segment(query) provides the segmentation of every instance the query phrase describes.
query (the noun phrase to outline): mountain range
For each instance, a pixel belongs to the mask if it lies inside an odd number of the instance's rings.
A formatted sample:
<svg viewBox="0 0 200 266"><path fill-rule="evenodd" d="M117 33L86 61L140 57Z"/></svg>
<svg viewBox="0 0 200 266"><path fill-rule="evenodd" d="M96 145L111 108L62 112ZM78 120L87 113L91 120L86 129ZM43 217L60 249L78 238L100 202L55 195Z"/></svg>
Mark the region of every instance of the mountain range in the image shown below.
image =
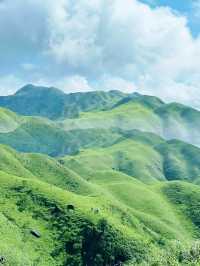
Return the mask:
<svg viewBox="0 0 200 266"><path fill-rule="evenodd" d="M178 103L167 103L156 97L134 93L128 94L118 91L98 91L66 94L55 88L39 87L28 84L13 95L0 97L0 236L0 256L7 265L25 266L79 266L94 266L173 265L200 265L200 259L200 186L200 111Z"/></svg>
<svg viewBox="0 0 200 266"><path fill-rule="evenodd" d="M68 118L73 118L78 116L80 112L105 109L110 107L116 103L123 98L125 94L119 91L113 91L107 92L100 91L96 92L80 93L75 93L67 94L55 88L51 87L40 87L29 84L25 86L18 91L14 95L8 96L0 96L0 106L8 108L13 111L23 115L39 116L46 117L53 120L57 119Z"/></svg>

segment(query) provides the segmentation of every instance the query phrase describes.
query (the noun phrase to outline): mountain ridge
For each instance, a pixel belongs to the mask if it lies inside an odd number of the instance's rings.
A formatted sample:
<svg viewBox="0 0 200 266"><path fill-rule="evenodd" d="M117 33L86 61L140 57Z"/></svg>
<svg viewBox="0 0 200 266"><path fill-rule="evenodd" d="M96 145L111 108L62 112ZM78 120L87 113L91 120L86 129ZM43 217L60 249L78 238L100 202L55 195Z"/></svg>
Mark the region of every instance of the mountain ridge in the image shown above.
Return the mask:
<svg viewBox="0 0 200 266"><path fill-rule="evenodd" d="M109 92L99 91L80 93L82 92L65 94L64 92L56 88L52 87L48 87L36 86L30 84L23 87L13 95L7 96L0 96L0 106L7 108L22 115L41 116L49 118L53 120L70 117L70 118L78 116L79 112L97 109L102 109L111 106L127 94L125 94L119 91L111 91Z"/></svg>

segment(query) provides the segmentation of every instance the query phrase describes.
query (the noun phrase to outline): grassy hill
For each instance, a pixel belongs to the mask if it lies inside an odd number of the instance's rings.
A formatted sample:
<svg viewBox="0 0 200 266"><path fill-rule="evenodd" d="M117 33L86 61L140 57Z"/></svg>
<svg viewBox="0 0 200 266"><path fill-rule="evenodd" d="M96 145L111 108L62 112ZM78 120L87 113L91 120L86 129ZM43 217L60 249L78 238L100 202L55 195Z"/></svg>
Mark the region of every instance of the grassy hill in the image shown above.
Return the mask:
<svg viewBox="0 0 200 266"><path fill-rule="evenodd" d="M200 178L200 149L192 145L176 140L166 141L156 135L133 130L134 131L123 132L123 138L111 146L98 148L92 148L85 150L81 150L80 153L75 156L66 156L67 165L83 176L84 172L86 177L92 176L92 177L96 176L96 171L118 171L131 176L135 177L145 183L151 183L157 181L162 181L181 180L199 184Z"/></svg>
<svg viewBox="0 0 200 266"><path fill-rule="evenodd" d="M104 219L102 215L95 216L90 210L93 205L89 203L89 198L85 198L57 188L46 183L18 178L0 173L1 206L0 225L1 238L0 245L1 255L4 256L7 265L31 265L39 265L43 266L48 265L82 265L82 263L89 265L95 265L94 261L102 259L109 262L109 260L116 262L125 260L133 254L127 252L131 242L123 232L119 229L111 227ZM101 248L101 245L106 247L110 244L110 251ZM75 210L68 209L68 206L74 206ZM88 245L89 241L93 241L93 245ZM37 232L38 238L32 233ZM98 238L98 242L95 242L95 238Z"/></svg>
<svg viewBox="0 0 200 266"><path fill-rule="evenodd" d="M115 106L108 110L92 112L82 113L75 119L70 119L64 120L59 124L66 130L101 128L107 129L110 128L118 128L126 130L136 129L157 134L167 139L179 139L195 145L200 146L200 140L199 136L200 126L200 112L184 105L176 103L166 104L156 97L133 94L132 96L126 97L120 101Z"/></svg>
<svg viewBox="0 0 200 266"><path fill-rule="evenodd" d="M85 152L81 153L80 161L87 156L87 164L91 167L106 169L115 169L129 175L134 176L145 182L151 182L157 180L175 180L179 179L199 184L200 176L200 168L199 163L200 153L198 148L180 141L166 141L162 138L152 133L147 133L135 130L128 130L116 128L88 128L65 130L56 123L44 118L34 117L22 117L5 109L1 109L2 117L4 128L0 134L0 143L8 145L21 152L37 152L53 156L57 156L78 154L81 150L85 149ZM10 124L15 127L11 128Z"/></svg>
<svg viewBox="0 0 200 266"><path fill-rule="evenodd" d="M13 96L0 98L0 104L25 115L20 115L4 108L0 109L0 243L0 264L3 257L5 265L14 266L117 266L151 266L200 265L200 222L199 218L200 210L200 148L182 141L186 140L191 143L199 144L199 111L176 103L166 104L156 97L135 94L125 95L119 92L78 94L67 95L53 88L33 87L29 85L23 88ZM32 106L27 106L29 100L34 102ZM48 101L44 103L45 96Z"/></svg>
<svg viewBox="0 0 200 266"><path fill-rule="evenodd" d="M57 161L45 155L29 154L19 154L5 146L1 146L0 196L1 211L0 220L0 233L4 241L0 241L0 252L6 259L8 265L42 265L114 265L119 262L126 263L130 265L144 265L143 262L152 265L159 259L158 255L165 254L159 265L176 265L167 263L169 259L178 263L182 260L188 263L192 263L194 259L199 260L198 254L191 258L189 254L198 239L199 233L198 212L197 214L200 191L198 186L180 182L159 182L148 185L128 175L116 170L93 170L87 179L85 170L82 176L69 169L71 165L67 158ZM171 246L177 246L169 256L168 251ZM32 232L36 232L41 236L37 239ZM184 252L185 258L180 257ZM188 200L189 196L191 200L191 205Z"/></svg>
<svg viewBox="0 0 200 266"><path fill-rule="evenodd" d="M122 137L116 130L98 129L77 130L65 131L59 124L45 118L35 117L21 116L16 114L6 109L1 108L0 113L0 143L8 145L19 151L26 152L35 152L47 154L53 156L68 154L73 154L78 152L80 148L94 146L98 147L110 145Z"/></svg>

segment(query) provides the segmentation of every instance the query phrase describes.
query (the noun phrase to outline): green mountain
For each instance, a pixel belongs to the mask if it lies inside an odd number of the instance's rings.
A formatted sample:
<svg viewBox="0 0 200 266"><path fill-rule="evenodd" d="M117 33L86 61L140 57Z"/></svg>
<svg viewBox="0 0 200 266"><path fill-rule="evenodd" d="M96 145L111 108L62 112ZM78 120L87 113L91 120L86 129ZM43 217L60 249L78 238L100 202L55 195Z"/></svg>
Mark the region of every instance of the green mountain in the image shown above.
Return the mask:
<svg viewBox="0 0 200 266"><path fill-rule="evenodd" d="M13 111L23 115L40 116L49 118L54 120L57 119L70 117L74 117L78 116L80 112L84 111L105 109L111 107L124 97L125 95L124 93L117 91L103 92L103 91L83 93L75 93L67 94L55 88L51 87L42 87L30 85L26 85L26 86L20 89L16 94L9 96L0 96L0 106L7 108Z"/></svg>
<svg viewBox="0 0 200 266"><path fill-rule="evenodd" d="M27 85L21 89L14 95L0 97L0 106L10 109L19 114L29 116L41 116L53 120L59 128L65 131L89 129L104 129L117 128L125 130L136 129L154 133L168 139L179 139L195 145L200 146L199 129L200 131L200 112L192 108L176 103L167 104L158 98L153 96L142 95L137 93L129 94L124 94L118 91L112 91L108 92L98 91L83 93L76 93L66 94L59 90L54 88L38 87L31 85ZM61 154L61 151L57 152L51 154ZM30 151L28 149L23 151ZM33 151L39 151L37 149Z"/></svg>
<svg viewBox="0 0 200 266"><path fill-rule="evenodd" d="M1 108L0 115L2 121L0 124L0 143L8 145L19 151L26 152L38 152L47 154L53 156L58 156L77 153L81 148L98 147L104 147L116 142L119 138L123 137L122 131L138 130L146 132L151 132L165 139L178 139L195 145L200 146L200 140L199 136L200 126L200 112L191 108L177 103L167 104L155 97L151 96L146 96L135 93L124 97L116 103L116 95L123 95L117 92L110 92L106 105L104 105L105 110L98 110L103 108L102 103L97 96L101 94L100 92L88 93L84 93L67 95L55 89L57 94L68 97L72 103L68 105L72 111L75 104L81 109L88 108L86 112L80 112L78 116L74 118L65 118L60 115L58 120L51 120L45 117L31 116L22 116L5 109ZM20 98L24 95L24 104L33 107L36 111L30 111L33 115L42 109L36 105L46 101L39 95L40 88L30 88L28 85L13 96L7 96L12 98L14 103L16 95L21 95ZM29 112L21 103L15 105L25 111L24 113ZM56 109L50 103L49 107L54 112ZM93 99L95 99L97 105L91 105ZM42 92L50 90L47 88L41 88ZM32 100L32 93L36 98ZM81 97L78 104L77 101L80 95ZM42 100L37 101L37 97ZM87 98L87 104L84 103ZM93 98L95 94L97 98ZM103 93L108 96L108 93ZM115 96L110 96L114 93ZM30 101L34 103L29 104Z"/></svg>
<svg viewBox="0 0 200 266"><path fill-rule="evenodd" d="M199 144L198 132L200 117L198 111L177 103L167 104L155 97L136 94L127 95L115 91L71 94L67 95L54 88L34 87L30 85L23 88L14 95L0 98L0 105L16 111L16 113L4 108L0 109L0 233L0 264L12 266L119 266L163 266L200 265L200 186L200 148L183 141Z"/></svg>

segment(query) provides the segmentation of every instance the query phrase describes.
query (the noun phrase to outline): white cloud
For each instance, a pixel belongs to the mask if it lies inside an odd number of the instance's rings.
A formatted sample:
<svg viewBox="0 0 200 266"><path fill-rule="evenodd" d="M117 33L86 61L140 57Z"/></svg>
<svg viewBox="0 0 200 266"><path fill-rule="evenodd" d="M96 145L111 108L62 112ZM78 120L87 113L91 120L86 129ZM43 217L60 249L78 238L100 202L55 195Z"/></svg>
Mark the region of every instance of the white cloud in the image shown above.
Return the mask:
<svg viewBox="0 0 200 266"><path fill-rule="evenodd" d="M13 75L6 75L4 76L0 76L0 95L7 95L12 94L18 90L18 89L24 85L24 82L20 79Z"/></svg>
<svg viewBox="0 0 200 266"><path fill-rule="evenodd" d="M89 84L86 78L78 75L75 75L71 76L67 76L57 80L58 79L42 77L35 80L34 84L38 86L43 86L60 88L61 89L66 93L77 92L81 92L92 91L93 89ZM30 82L33 83L33 81Z"/></svg>
<svg viewBox="0 0 200 266"><path fill-rule="evenodd" d="M194 100L191 95L196 97L200 96L200 76L198 79L198 75L200 64L200 43L199 39L194 39L187 27L187 22L186 18L174 13L168 8L160 8L152 9L146 5L133 0L97 1L94 6L88 6L89 1L81 0L73 4L57 5L58 11L53 14L54 19L50 23L52 31L50 35L50 40L49 51L60 63L76 72L80 72L91 78L98 78L102 87L102 80L105 75L111 77L106 81L110 84L105 84L105 88L116 87L123 89L123 84L127 88L125 84L135 84L139 89L143 92L159 95L167 99L178 100L192 104ZM174 92L178 92L175 98Z"/></svg>
<svg viewBox="0 0 200 266"><path fill-rule="evenodd" d="M132 93L132 92L137 90L138 89L135 85L134 82L128 81L119 77L112 77L104 75L94 86L94 88L100 89L101 88L102 88L107 91L112 90L121 90L123 87L123 91L127 93Z"/></svg>
<svg viewBox="0 0 200 266"><path fill-rule="evenodd" d="M58 81L54 82L54 86L60 88L62 88L63 91L67 93L72 92L77 92L92 91L92 89L88 83L88 82L85 78L81 76L75 75L76 76L72 76L64 78Z"/></svg>
<svg viewBox="0 0 200 266"><path fill-rule="evenodd" d="M41 77L35 76L35 82L39 80L50 85L56 84L66 91L89 90L93 87L101 89L120 89L130 91L137 89L138 91L161 96L168 100L174 100L200 107L200 93L200 38L193 38L187 26L186 18L175 13L169 8L160 7L152 9L148 6L135 0L80 0L76 1L68 0L59 0L55 1L47 0L42 1L36 0L16 0L13 5L13 1L5 0L4 6L8 5L0 18L0 25L4 25L0 31L3 42L9 42L8 54L13 54L13 44L8 33L10 27L16 36L16 56L21 66L25 58L30 56L33 60L37 59L37 63L46 67L41 69ZM28 24L24 22L28 16Z"/></svg>

